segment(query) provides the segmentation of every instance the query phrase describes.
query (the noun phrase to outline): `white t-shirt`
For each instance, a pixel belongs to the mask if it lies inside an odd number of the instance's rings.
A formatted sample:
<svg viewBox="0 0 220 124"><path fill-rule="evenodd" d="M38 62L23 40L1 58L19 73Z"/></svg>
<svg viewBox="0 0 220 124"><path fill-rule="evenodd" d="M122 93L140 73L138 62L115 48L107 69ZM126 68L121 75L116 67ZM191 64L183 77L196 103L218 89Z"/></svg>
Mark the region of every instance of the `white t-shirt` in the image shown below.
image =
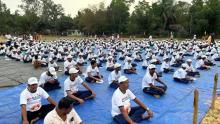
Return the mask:
<svg viewBox="0 0 220 124"><path fill-rule="evenodd" d="M169 69L170 67L170 66L169 62L166 62L164 61L161 66L160 71L163 72L165 68L166 69Z"/></svg>
<svg viewBox="0 0 220 124"><path fill-rule="evenodd" d="M42 105L41 102L41 98L44 97L42 98L47 99L49 96L47 92L43 89L40 87L38 87L36 92L34 93L29 92L29 91L26 87L25 91L24 89L20 95L20 105L24 105L22 104L26 105L26 110L29 111L33 112L38 110L40 109Z"/></svg>
<svg viewBox="0 0 220 124"><path fill-rule="evenodd" d="M98 72L99 74L99 70L97 66L93 69L91 65L87 67L86 72L86 77L88 77L88 74L90 71L91 75L92 76L96 76L97 74Z"/></svg>
<svg viewBox="0 0 220 124"><path fill-rule="evenodd" d="M54 67L54 68L58 66L56 62L53 63L53 64L49 62L48 64L48 68L53 67Z"/></svg>
<svg viewBox="0 0 220 124"><path fill-rule="evenodd" d="M72 110L68 115L67 113L67 117L65 121L63 121L57 113L55 109L53 110L47 114L44 120L44 124L79 124L83 121L81 119L75 110L76 109L72 109Z"/></svg>
<svg viewBox="0 0 220 124"><path fill-rule="evenodd" d="M109 60L106 64L106 69L109 67L114 67L114 62L113 61L109 62Z"/></svg>
<svg viewBox="0 0 220 124"><path fill-rule="evenodd" d="M181 68L179 68L179 69L175 71L173 77L175 78L182 79L186 77L187 73L186 71Z"/></svg>
<svg viewBox="0 0 220 124"><path fill-rule="evenodd" d="M192 72L196 71L195 70L192 64L190 66L187 64L186 70Z"/></svg>
<svg viewBox="0 0 220 124"><path fill-rule="evenodd" d="M144 60L142 64L142 66L147 67L149 64L147 60Z"/></svg>
<svg viewBox="0 0 220 124"><path fill-rule="evenodd" d="M118 81L119 77L121 76L121 72L119 71L117 75L115 71L112 71L109 76L108 79L109 84L110 84L114 81Z"/></svg>
<svg viewBox="0 0 220 124"><path fill-rule="evenodd" d="M131 69L132 67L131 63L126 62L123 69Z"/></svg>
<svg viewBox="0 0 220 124"><path fill-rule="evenodd" d="M74 67L76 64L76 62L72 60L70 63L67 59L64 63L64 71L67 71L67 66L69 69Z"/></svg>
<svg viewBox="0 0 220 124"><path fill-rule="evenodd" d="M134 100L136 97L129 89L127 89L125 94L122 93L119 88L117 88L112 97L112 109L111 113L113 118L115 116L121 114L121 112L119 108L119 107L124 106L125 109L128 110L128 114L129 112L129 111L131 108L130 100Z"/></svg>
<svg viewBox="0 0 220 124"><path fill-rule="evenodd" d="M197 69L201 67L203 64L204 66L204 61L201 59L197 61L195 65L195 66Z"/></svg>
<svg viewBox="0 0 220 124"><path fill-rule="evenodd" d="M155 72L152 77L149 72L147 72L142 80L142 89L144 89L146 87L150 87L150 84L154 85L155 81L154 83L155 79L157 79L157 75Z"/></svg>
<svg viewBox="0 0 220 124"><path fill-rule="evenodd" d="M43 72L40 77L39 82L38 86L39 85L44 85L47 81L52 80L58 79L57 78L57 76L52 76L52 77L47 75L46 73L48 72Z"/></svg>
<svg viewBox="0 0 220 124"><path fill-rule="evenodd" d="M74 81L71 81L69 76L64 82L64 94L65 98L67 95L67 91L72 91L70 92L76 93L79 89L79 84L80 86L83 82L82 78L79 76L77 76Z"/></svg>

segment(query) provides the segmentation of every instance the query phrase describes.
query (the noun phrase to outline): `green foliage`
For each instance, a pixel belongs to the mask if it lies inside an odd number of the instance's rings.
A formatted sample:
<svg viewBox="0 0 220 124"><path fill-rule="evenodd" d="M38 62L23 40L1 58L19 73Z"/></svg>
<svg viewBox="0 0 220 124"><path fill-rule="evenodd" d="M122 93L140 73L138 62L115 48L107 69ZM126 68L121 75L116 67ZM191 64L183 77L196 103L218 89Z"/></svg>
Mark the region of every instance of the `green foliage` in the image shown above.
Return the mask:
<svg viewBox="0 0 220 124"><path fill-rule="evenodd" d="M23 2L20 6L24 14L20 15L17 11L12 14L5 4L0 0L0 33L12 33L16 34L37 32L45 34L62 34L70 30L78 29L88 35L108 35L117 34L130 35L145 36L154 35L160 37L168 37L171 31L174 32L174 36L181 37L192 37L195 33L198 36L203 36L205 31L207 33L214 33L219 36L220 32L220 0L194 0L190 3L173 0L158 0L155 2L150 4L145 0L140 1L133 9L133 13L129 13L129 9L134 2L134 0L113 0L109 6L106 7L102 1L98 6L94 6L78 11L77 15L73 18L64 14L64 10L62 6L53 2L53 0L20 0Z"/></svg>

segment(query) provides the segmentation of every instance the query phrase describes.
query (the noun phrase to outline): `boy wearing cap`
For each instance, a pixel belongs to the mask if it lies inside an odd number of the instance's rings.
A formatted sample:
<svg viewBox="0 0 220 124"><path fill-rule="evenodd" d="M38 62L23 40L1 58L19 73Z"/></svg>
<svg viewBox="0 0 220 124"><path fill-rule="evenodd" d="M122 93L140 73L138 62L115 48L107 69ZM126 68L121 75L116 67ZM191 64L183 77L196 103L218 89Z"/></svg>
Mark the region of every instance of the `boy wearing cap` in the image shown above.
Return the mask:
<svg viewBox="0 0 220 124"><path fill-rule="evenodd" d="M26 124L33 123L33 121L35 121L40 118L44 118L48 112L49 112L54 109L55 105L56 107L56 102L51 98L45 90L40 87L38 87L38 81L36 77L32 77L28 79L28 85L26 89L21 92L20 97L21 112L22 120L23 124ZM47 99L50 104L44 105L42 105L41 100L41 98Z"/></svg>
<svg viewBox="0 0 220 124"><path fill-rule="evenodd" d="M73 107L72 102L72 100L66 97L65 97L63 98L62 98L59 102L57 107L53 110L47 114L44 120L44 124L82 124L82 120L81 119Z"/></svg>
<svg viewBox="0 0 220 124"><path fill-rule="evenodd" d="M184 63L180 66L182 67L180 68L174 72L173 76L174 80L174 81L182 83L188 83L194 80L192 77L187 76L187 74L186 70L187 66L186 63Z"/></svg>
<svg viewBox="0 0 220 124"><path fill-rule="evenodd" d="M158 78L156 71L155 73L156 66L152 64L151 63L148 67L149 71L147 72L142 80L142 86L143 92L151 95L157 95L161 96L161 95L165 94L165 93L167 89L167 88L166 84ZM155 80L161 84L164 86L156 86L155 84Z"/></svg>
<svg viewBox="0 0 220 124"><path fill-rule="evenodd" d="M48 70L48 71L42 73L40 77L39 83L39 87L40 85L44 90L48 92L49 91L56 89L60 89L60 87L61 89L60 84L57 78L57 74L54 67L50 67Z"/></svg>
<svg viewBox="0 0 220 124"><path fill-rule="evenodd" d="M84 100L88 99L93 98L96 96L95 92L84 82L83 81L81 77L79 76L78 75L79 70L75 69L76 68L71 68L69 71L70 76L64 81L64 96L67 97L71 98L73 100L73 104L75 104L75 105L84 103ZM79 91L79 86L82 85L88 90L86 91Z"/></svg>
<svg viewBox="0 0 220 124"><path fill-rule="evenodd" d="M110 87L115 89L118 88L118 84L119 86L118 81L118 80L121 75L121 71L120 73L121 68L121 64L117 63L114 65L114 71L111 72L108 78L108 81L110 85Z"/></svg>
<svg viewBox="0 0 220 124"><path fill-rule="evenodd" d="M99 74L99 70L97 66L96 60L92 60L91 63L92 64L88 66L86 70L86 76L85 80L89 83L93 83L98 82L102 80L102 76Z"/></svg>
<svg viewBox="0 0 220 124"><path fill-rule="evenodd" d="M153 117L153 115L152 111L147 107L128 89L129 87L129 82L127 77L123 76L122 76L118 79L119 83L119 86L115 91L112 97L112 108L111 112L112 116L117 123L120 124L125 124L129 123L130 124L135 124L140 122L143 120L151 119L149 118ZM131 100L133 100L136 104L140 105L136 107L131 107L130 99ZM145 112L147 112L147 115L145 115Z"/></svg>

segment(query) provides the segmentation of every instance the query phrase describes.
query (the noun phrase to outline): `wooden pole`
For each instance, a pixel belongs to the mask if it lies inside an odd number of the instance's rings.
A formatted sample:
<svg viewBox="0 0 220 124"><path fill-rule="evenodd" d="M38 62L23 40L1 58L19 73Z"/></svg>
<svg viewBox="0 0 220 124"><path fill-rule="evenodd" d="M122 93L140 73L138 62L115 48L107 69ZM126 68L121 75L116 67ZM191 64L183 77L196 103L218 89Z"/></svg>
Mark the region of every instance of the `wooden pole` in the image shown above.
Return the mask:
<svg viewBox="0 0 220 124"><path fill-rule="evenodd" d="M198 120L198 101L199 93L197 89L195 89L194 92L194 107L193 120L193 124L197 124Z"/></svg>
<svg viewBox="0 0 220 124"><path fill-rule="evenodd" d="M215 107L216 94L217 86L218 78L218 74L215 74L214 81L214 85L213 89L212 100L211 109L214 109Z"/></svg>

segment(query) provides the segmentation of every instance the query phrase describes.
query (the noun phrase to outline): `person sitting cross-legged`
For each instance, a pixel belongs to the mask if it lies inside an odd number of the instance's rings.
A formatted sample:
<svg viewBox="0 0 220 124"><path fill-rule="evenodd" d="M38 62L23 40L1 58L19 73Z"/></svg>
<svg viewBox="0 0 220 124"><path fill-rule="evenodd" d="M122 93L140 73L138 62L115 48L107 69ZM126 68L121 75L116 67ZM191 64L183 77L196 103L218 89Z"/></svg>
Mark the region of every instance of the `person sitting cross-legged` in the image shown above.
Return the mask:
<svg viewBox="0 0 220 124"><path fill-rule="evenodd" d="M119 86L115 91L113 94L112 99L112 108L111 113L114 120L119 124L135 124L140 122L143 120L147 120L153 117L153 115L152 111L139 100L129 89L129 82L127 77L123 76L121 76L118 81L119 81ZM136 107L131 107L130 99L131 100L133 100L136 104L140 105ZM145 113L145 112L147 112L146 116Z"/></svg>
<svg viewBox="0 0 220 124"><path fill-rule="evenodd" d="M57 78L57 74L54 67L50 67L48 70L48 71L42 73L40 77L39 83L39 87L40 86L46 91L50 91L56 89L60 89L60 87L61 89L60 84Z"/></svg>
<svg viewBox="0 0 220 124"><path fill-rule="evenodd" d="M155 71L156 68L155 65L151 64L148 68L149 70L145 75L142 81L142 86L143 92L148 94L153 95L157 97L159 97L164 94L165 94L166 90L167 90L167 86L164 82L159 79L156 72ZM156 86L155 84L155 80L161 84L163 85L161 86Z"/></svg>
<svg viewBox="0 0 220 124"><path fill-rule="evenodd" d="M56 103L48 94L45 90L40 87L38 87L38 81L36 77L32 77L28 79L28 85L26 89L22 91L21 95L20 93L20 98L21 112L22 120L23 124L29 124L33 123L40 118L40 119L44 118L47 114L49 112L55 108L56 104ZM41 98L47 99L48 100L50 104L44 105L42 105L41 100Z"/></svg>
<svg viewBox="0 0 220 124"><path fill-rule="evenodd" d="M127 63L126 61L124 66L123 70L124 68L124 73L127 74L136 74L137 72L136 73L136 68L132 66L131 61L132 59L130 57L127 59Z"/></svg>
<svg viewBox="0 0 220 124"><path fill-rule="evenodd" d="M73 104L75 105L84 103L84 100L90 99L95 97L96 95L94 91L84 82L83 82L82 78L78 75L79 70L75 69L76 68L71 68L69 71L70 76L64 81L64 96L67 97L71 98L73 100ZM79 88L80 85L82 85L88 90L84 91L80 91Z"/></svg>
<svg viewBox="0 0 220 124"><path fill-rule="evenodd" d="M109 83L111 88L116 88L114 89L118 88L118 84L119 86L118 81L118 80L121 75L121 70L120 72L121 68L121 64L117 63L114 65L114 71L111 72L108 78Z"/></svg>
<svg viewBox="0 0 220 124"><path fill-rule="evenodd" d="M102 79L102 77L99 73L99 68L97 66L96 60L92 60L91 63L92 64L88 66L86 70L86 76L85 80L89 83L91 83L100 82Z"/></svg>
<svg viewBox="0 0 220 124"><path fill-rule="evenodd" d="M180 68L174 72L173 76L174 80L174 81L182 83L188 83L193 81L195 79L189 76L187 76L187 74L186 70L187 66L186 63L184 63L180 66L182 67Z"/></svg>

